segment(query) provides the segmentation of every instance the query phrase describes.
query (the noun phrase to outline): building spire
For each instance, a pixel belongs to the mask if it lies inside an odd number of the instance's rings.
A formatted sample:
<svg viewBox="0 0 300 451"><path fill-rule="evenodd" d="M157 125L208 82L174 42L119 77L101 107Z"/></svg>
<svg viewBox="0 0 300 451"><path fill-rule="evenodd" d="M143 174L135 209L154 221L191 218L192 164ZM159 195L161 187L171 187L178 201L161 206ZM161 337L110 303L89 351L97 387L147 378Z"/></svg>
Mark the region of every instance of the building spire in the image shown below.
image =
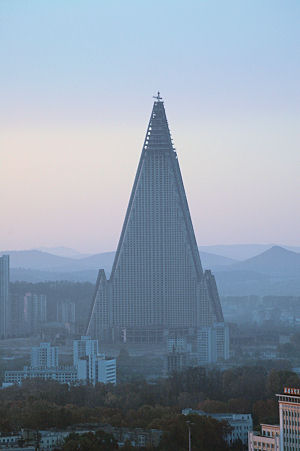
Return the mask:
<svg viewBox="0 0 300 451"><path fill-rule="evenodd" d="M160 91L158 91L157 94L157 96L153 96L153 98L157 100L159 103L162 99L162 97L160 95Z"/></svg>

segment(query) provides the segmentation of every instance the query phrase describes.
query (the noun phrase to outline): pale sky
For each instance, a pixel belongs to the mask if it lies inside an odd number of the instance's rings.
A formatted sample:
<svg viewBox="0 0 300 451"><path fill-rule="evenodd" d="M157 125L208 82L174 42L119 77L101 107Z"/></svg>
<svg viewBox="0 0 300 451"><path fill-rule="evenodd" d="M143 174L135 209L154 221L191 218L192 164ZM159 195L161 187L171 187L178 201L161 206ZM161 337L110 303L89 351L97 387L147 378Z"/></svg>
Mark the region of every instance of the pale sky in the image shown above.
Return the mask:
<svg viewBox="0 0 300 451"><path fill-rule="evenodd" d="M0 0L0 250L37 248L43 246L66 246L87 252L98 252L116 249L152 106L152 96L159 89L164 99L170 127L179 159L198 244L269 243L300 245L300 145L300 2L296 0L229 0L225 1L125 0Z"/></svg>

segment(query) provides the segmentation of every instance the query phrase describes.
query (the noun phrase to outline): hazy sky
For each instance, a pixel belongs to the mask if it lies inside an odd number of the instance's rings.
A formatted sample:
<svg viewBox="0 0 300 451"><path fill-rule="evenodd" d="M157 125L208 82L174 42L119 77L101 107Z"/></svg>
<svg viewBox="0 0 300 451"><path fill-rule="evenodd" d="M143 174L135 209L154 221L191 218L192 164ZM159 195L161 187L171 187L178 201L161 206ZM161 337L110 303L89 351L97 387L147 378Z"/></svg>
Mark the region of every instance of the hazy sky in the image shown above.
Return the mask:
<svg viewBox="0 0 300 451"><path fill-rule="evenodd" d="M33 248L43 246L69 246L83 251L96 252L116 249L152 105L152 96L159 88L164 98L168 120L177 150L196 234L199 245L264 242L300 245L300 211L299 204L300 182L300 2L296 0L143 1L59 0L0 0L0 250Z"/></svg>

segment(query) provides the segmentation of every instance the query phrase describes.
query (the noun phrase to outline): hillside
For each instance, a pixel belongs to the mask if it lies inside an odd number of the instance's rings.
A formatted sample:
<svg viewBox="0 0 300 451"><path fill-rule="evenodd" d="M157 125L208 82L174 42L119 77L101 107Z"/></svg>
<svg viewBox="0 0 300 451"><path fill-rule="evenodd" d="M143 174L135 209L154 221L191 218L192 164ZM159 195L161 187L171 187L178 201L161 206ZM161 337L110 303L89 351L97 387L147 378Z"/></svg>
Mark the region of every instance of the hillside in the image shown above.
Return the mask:
<svg viewBox="0 0 300 451"><path fill-rule="evenodd" d="M0 255L6 254L10 254L10 267L13 268L60 273L77 272L96 270L102 268L109 273L113 263L115 252L109 252L101 253L82 258L70 258L60 256L37 250L24 250L22 251L6 251L0 252ZM213 269L232 265L235 261L226 257L216 255L204 252L201 252L201 258L203 267Z"/></svg>
<svg viewBox="0 0 300 451"><path fill-rule="evenodd" d="M281 278L287 278L285 277L295 278L300 277L300 254L286 249L279 246L273 246L273 247L254 257L238 263L233 264L229 269L232 270L252 271L271 276Z"/></svg>
<svg viewBox="0 0 300 451"><path fill-rule="evenodd" d="M45 269L56 268L61 267L68 264L71 259L47 253L42 251L36 250L22 250L18 251L1 251L0 256L7 253L10 257L10 268L20 268L41 270Z"/></svg>

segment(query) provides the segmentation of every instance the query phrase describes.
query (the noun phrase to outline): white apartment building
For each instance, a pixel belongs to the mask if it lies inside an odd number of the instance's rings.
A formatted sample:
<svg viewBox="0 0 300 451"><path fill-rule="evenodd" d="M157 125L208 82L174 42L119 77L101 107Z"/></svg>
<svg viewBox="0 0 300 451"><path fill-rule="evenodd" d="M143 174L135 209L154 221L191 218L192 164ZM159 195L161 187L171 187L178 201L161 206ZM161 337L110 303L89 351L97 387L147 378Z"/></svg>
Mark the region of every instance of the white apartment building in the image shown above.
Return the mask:
<svg viewBox="0 0 300 451"><path fill-rule="evenodd" d="M31 354L31 368L53 368L58 367L58 347L54 347L49 343L42 343L38 346L32 347Z"/></svg>
<svg viewBox="0 0 300 451"><path fill-rule="evenodd" d="M116 359L105 360L105 354L99 353L98 346L98 340L92 340L89 336L84 336L79 340L75 340L73 347L73 357L74 365L77 369L78 373L78 380L90 382L95 385L98 382L116 384Z"/></svg>
<svg viewBox="0 0 300 451"><path fill-rule="evenodd" d="M76 368L79 360L84 357L92 355L96 355L99 354L99 349L98 340L92 340L90 336L81 336L81 340L74 340L73 343L73 364Z"/></svg>
<svg viewBox="0 0 300 451"><path fill-rule="evenodd" d="M198 360L199 364L206 364L218 362L226 360L229 358L229 330L227 325L223 322L215 322L212 326L199 328L197 332L197 352Z"/></svg>

